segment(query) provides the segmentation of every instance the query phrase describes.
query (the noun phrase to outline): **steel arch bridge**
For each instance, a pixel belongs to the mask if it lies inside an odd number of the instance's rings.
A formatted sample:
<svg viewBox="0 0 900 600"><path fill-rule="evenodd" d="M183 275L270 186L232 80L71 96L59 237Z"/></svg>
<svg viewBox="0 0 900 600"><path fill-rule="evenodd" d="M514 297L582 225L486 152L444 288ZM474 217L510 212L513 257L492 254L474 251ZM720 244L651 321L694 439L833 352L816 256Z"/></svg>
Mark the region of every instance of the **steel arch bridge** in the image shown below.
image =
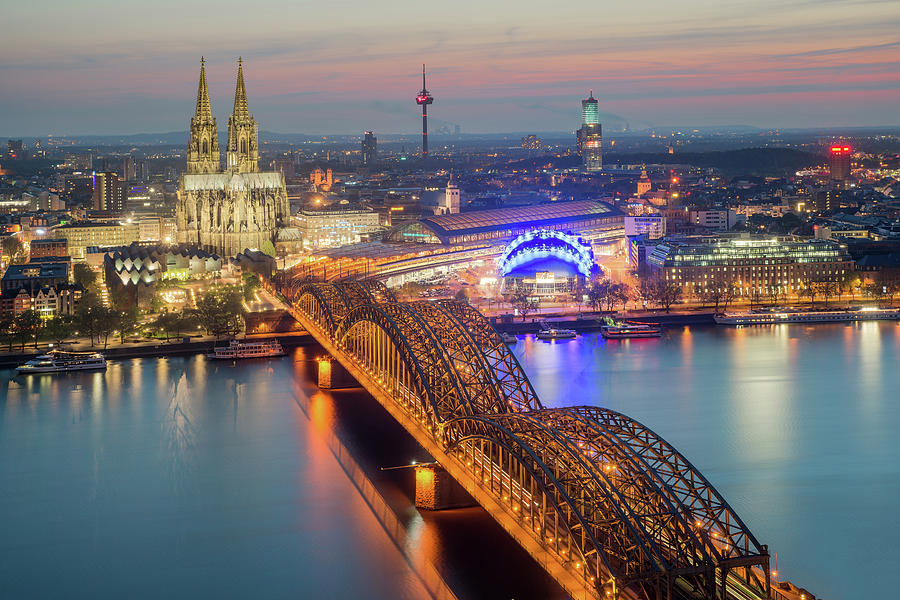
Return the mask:
<svg viewBox="0 0 900 600"><path fill-rule="evenodd" d="M598 407L544 408L517 360L484 317L468 304L452 301L399 303L382 283L367 281L320 283L275 281L275 288L291 301L293 315L417 440L574 598L713 599L757 599L770 597L769 553L706 478L678 451L645 426L620 413Z"/></svg>

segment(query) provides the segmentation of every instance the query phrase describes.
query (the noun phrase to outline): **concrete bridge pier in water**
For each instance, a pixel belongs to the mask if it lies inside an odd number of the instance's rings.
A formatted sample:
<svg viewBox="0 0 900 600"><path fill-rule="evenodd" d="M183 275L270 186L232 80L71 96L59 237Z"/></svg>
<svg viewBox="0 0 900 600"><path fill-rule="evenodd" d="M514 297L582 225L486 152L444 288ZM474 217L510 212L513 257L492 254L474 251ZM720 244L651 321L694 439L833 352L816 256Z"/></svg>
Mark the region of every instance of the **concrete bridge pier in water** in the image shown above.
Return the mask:
<svg viewBox="0 0 900 600"><path fill-rule="evenodd" d="M408 466L415 470L415 488L414 495L416 508L432 511L475 506L477 504L453 478L449 473L436 462ZM316 358L317 384L321 390L334 390L360 387L360 385L342 365L330 355L324 355Z"/></svg>

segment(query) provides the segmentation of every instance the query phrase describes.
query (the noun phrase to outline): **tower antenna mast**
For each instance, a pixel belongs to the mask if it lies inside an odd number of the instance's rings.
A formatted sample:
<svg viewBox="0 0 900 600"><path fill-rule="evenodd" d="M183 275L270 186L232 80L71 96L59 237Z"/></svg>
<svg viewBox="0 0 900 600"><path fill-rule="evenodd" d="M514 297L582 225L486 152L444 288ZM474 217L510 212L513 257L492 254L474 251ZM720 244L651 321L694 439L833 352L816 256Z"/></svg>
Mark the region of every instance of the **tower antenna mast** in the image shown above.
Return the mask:
<svg viewBox="0 0 900 600"><path fill-rule="evenodd" d="M422 69L423 87L416 97L416 103L422 106L422 157L425 161L428 157L427 119L427 106L433 103L434 99L427 89L426 84L426 75L425 64L423 63Z"/></svg>

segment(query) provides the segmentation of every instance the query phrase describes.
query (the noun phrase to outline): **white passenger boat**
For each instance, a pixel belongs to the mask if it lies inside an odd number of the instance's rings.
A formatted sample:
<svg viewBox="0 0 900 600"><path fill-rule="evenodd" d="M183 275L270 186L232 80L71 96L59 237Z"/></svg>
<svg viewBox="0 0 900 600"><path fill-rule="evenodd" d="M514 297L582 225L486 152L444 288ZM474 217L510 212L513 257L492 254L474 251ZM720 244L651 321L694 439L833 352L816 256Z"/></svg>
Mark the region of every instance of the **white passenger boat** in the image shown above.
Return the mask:
<svg viewBox="0 0 900 600"><path fill-rule="evenodd" d="M216 359L243 359L273 357L281 356L285 354L281 344L276 339L264 340L231 340L227 346L214 347L214 352L208 355L209 358Z"/></svg>
<svg viewBox="0 0 900 600"><path fill-rule="evenodd" d="M900 309L892 308L864 307L844 310L818 310L774 309L722 314L714 316L716 323L724 325L735 325L739 326L787 323L815 323L850 322L876 320L900 320Z"/></svg>
<svg viewBox="0 0 900 600"><path fill-rule="evenodd" d="M548 328L542 328L536 335L537 339L544 340L567 339L572 339L577 336L577 332L571 329L546 327Z"/></svg>
<svg viewBox="0 0 900 600"><path fill-rule="evenodd" d="M68 372L86 370L101 370L106 369L106 362L104 357L101 353L88 351L84 352L57 350L51 350L47 354L41 355L17 367L16 371L21 374L38 373Z"/></svg>
<svg viewBox="0 0 900 600"><path fill-rule="evenodd" d="M506 332L500 334L503 342L506 344L517 344L518 340L517 336Z"/></svg>
<svg viewBox="0 0 900 600"><path fill-rule="evenodd" d="M661 337L661 328L656 324L632 323L621 323L617 322L612 324L606 324L601 326L601 335L606 339L650 338Z"/></svg>

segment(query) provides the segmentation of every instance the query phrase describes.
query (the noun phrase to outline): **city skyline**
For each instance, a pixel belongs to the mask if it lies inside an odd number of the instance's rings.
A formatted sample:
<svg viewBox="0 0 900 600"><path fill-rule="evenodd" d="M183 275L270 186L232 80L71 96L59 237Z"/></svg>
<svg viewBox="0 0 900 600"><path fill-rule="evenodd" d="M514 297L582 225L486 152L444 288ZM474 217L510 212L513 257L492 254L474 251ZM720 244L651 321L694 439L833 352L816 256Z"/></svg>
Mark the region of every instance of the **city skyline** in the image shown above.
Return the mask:
<svg viewBox="0 0 900 600"><path fill-rule="evenodd" d="M256 6L250 18L219 3L197 2L187 5L164 2L153 13L125 4L106 12L107 2L57 3L49 20L45 6L17 5L6 7L7 33L1 41L0 132L14 136L152 133L185 130L185 107L192 107L198 58L206 55L214 115L224 116L236 58L245 57L247 83L257 119L274 131L319 134L348 134L371 130L412 135L419 128L418 111L407 98L419 88L421 61L429 63L429 85L442 101L431 117L434 127L459 125L463 132L574 131L579 125L578 102L591 87L600 103L601 121L612 130L626 122L634 129L657 126L839 127L897 125L896 102L900 85L896 57L900 19L889 1L828 2L683 3L601 9L586 2L570 4L547 19L546 5L458 2L453 9L402 2L389 6L350 2L302 10L279 0ZM43 35L36 44L33 29L40 21Z"/></svg>

